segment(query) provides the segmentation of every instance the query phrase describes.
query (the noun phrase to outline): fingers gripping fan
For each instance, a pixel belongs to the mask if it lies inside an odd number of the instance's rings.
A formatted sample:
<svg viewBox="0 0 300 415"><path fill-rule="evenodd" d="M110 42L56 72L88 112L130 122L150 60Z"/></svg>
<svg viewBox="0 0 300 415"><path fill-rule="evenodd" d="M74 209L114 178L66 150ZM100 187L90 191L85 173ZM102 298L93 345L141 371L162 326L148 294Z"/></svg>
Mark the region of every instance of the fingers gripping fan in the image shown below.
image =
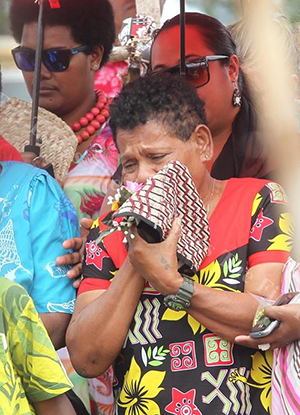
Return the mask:
<svg viewBox="0 0 300 415"><path fill-rule="evenodd" d="M171 161L160 171L153 177L148 179L142 188L132 195L118 210L113 216L113 218L134 218L139 233L148 243L155 243L163 241L167 236L172 226L174 218L181 217L181 235L177 247L177 254L179 262L179 271L188 275L192 275L200 266L207 253L209 244L209 227L206 213L203 202L200 197L193 182L190 174L186 166L177 161Z"/></svg>

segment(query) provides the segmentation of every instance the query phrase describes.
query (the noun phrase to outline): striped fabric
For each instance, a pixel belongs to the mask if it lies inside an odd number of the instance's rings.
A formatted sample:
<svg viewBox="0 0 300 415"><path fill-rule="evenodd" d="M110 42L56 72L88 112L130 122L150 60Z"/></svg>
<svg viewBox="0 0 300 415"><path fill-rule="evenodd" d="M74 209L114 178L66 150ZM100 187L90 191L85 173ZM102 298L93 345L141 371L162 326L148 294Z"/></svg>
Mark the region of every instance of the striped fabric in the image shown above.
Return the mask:
<svg viewBox="0 0 300 415"><path fill-rule="evenodd" d="M272 415L296 415L300 414L300 339L287 346L274 350L274 358L272 378ZM284 269L282 289L282 293L300 291L300 265L290 258L287 262Z"/></svg>

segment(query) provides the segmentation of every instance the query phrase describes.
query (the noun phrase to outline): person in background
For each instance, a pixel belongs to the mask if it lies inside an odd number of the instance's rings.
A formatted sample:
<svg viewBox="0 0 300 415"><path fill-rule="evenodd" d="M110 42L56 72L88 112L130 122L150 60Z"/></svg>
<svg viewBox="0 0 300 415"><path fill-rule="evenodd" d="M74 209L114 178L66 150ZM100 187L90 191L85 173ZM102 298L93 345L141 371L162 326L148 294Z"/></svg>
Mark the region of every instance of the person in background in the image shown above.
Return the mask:
<svg viewBox="0 0 300 415"><path fill-rule="evenodd" d="M2 278L0 286L0 413L4 415L21 414L36 415L76 415L75 411L65 394L73 386L67 377L48 335L39 317L32 300L23 287L11 281Z"/></svg>
<svg viewBox="0 0 300 415"><path fill-rule="evenodd" d="M177 219L165 240L160 243L149 244L133 229L134 238L124 243L124 235L120 230L108 236L100 244L95 243L102 228L102 216L94 223L87 241L83 275L75 310L66 337L71 359L78 372L88 377L100 374L115 361L115 387L118 414L139 413L155 414L168 413L221 414L225 404L227 413L236 413L236 408L249 406L257 414L269 414L270 398L270 376L261 375L271 373L271 353L257 352L234 343L237 334L249 332L257 305L250 293L274 299L279 295L283 266L289 255L290 245L281 243L286 229L281 220L288 210L284 194L279 185L267 180L248 178L223 181L212 178L205 165L213 158L213 140L204 115L204 107L194 87L185 82L183 78L166 73L161 73L137 80L125 86L111 106L110 124L119 150L123 169L123 183L132 182L143 183L158 172L171 160L177 160L186 165L208 213L210 232L210 248L194 280L194 288L187 296L183 295L185 278L178 271L176 252L181 229ZM165 300L171 295L179 311ZM183 297L189 301L180 302Z"/></svg>
<svg viewBox="0 0 300 415"><path fill-rule="evenodd" d="M240 67L235 44L229 32L221 22L206 14L189 12L185 14L186 26L185 30L186 80L197 88L198 95L204 102L206 115L213 139L215 151L213 157L207 165L208 170L214 178L223 180L235 177L246 177L269 178L274 168L267 159L267 153L257 125L257 113L251 101L251 95L242 71ZM170 20L167 20L155 36L151 49L150 72L155 73L162 71L176 74L180 74L180 25L179 14ZM117 183L121 183L121 166L115 174L114 179ZM102 206L101 213L105 212L109 208L105 202ZM113 194L117 186L111 186Z"/></svg>
<svg viewBox="0 0 300 415"><path fill-rule="evenodd" d="M20 155L14 147L2 139L0 150L0 268L1 276L19 283L23 286L32 297L36 307L56 349L63 347L66 329L73 311L76 297L76 292L71 282L66 275L70 267L66 266L58 266L55 262L56 256L72 252L63 248L62 244L66 238L79 236L78 220L73 206L64 194L57 182L45 171L19 161Z"/></svg>
<svg viewBox="0 0 300 415"><path fill-rule="evenodd" d="M64 185L64 191L75 207L79 220L83 217L97 217L105 194L118 163L118 156L107 121L109 114L109 101L102 90L94 91L94 82L95 74L107 61L115 39L114 15L109 0L60 0L60 9L51 9L48 1L44 5L44 33L43 54L39 95L39 105L58 116L72 128L78 139L76 155ZM34 60L36 46L37 24L39 7L38 3L31 0L11 0L10 5L10 17L11 33L19 46L12 51L17 66L22 72L29 93L32 97L33 88Z"/></svg>
<svg viewBox="0 0 300 415"><path fill-rule="evenodd" d="M16 148L9 143L2 137L0 135L0 161L18 161L22 162L23 160L20 154L16 149Z"/></svg>
<svg viewBox="0 0 300 415"><path fill-rule="evenodd" d="M235 44L225 26L215 18L201 13L186 13L186 49L187 81L197 88L198 95L204 102L207 119L213 137L215 152L207 167L213 177L217 179L228 179L232 177L252 177L265 178L270 175L272 168L267 162L264 148L257 130L257 114L252 104L247 86L242 72L240 68ZM179 15L170 20L166 21L153 41L151 53L151 71L155 73L165 71L175 74L180 72L180 38Z"/></svg>
<svg viewBox="0 0 300 415"><path fill-rule="evenodd" d="M109 61L95 73L95 89L101 88L105 92L107 96L112 97L116 96L122 88L122 76L127 70L128 65L126 61L121 61L113 62ZM118 36L121 30L123 22L126 18L135 17L136 15L136 7L135 0L109 0L113 8L116 33L116 36L114 46L120 46Z"/></svg>

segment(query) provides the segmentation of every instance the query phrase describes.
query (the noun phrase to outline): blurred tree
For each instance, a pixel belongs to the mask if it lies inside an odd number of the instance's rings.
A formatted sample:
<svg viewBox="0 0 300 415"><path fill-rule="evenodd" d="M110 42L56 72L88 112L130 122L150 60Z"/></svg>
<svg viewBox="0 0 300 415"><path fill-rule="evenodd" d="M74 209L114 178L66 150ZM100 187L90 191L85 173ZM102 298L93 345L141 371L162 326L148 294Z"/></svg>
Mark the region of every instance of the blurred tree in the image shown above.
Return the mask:
<svg viewBox="0 0 300 415"><path fill-rule="evenodd" d="M293 22L300 22L300 1L298 0L284 0L283 4L284 10L286 13L288 18Z"/></svg>
<svg viewBox="0 0 300 415"><path fill-rule="evenodd" d="M9 23L8 18L9 4L9 0L0 0L0 35L7 34L9 34Z"/></svg>

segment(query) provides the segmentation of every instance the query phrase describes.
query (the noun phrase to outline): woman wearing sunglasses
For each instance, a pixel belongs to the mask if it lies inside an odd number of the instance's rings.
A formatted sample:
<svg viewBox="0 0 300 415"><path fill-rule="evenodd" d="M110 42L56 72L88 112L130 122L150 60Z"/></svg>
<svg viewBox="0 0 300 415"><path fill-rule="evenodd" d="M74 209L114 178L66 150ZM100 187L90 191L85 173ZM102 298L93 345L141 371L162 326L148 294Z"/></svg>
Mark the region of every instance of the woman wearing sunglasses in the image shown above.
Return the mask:
<svg viewBox="0 0 300 415"><path fill-rule="evenodd" d="M39 105L62 119L73 129L79 140L75 159L64 186L64 190L74 205L80 218L97 216L108 185L118 163L117 152L109 129L106 125L109 101L101 90L94 91L94 80L95 72L106 63L115 39L114 19L112 8L108 0L60 0L60 9L51 9L48 2L45 2L44 17L44 41L42 55L41 80L39 95ZM16 65L22 72L29 93L32 97L33 89L34 66L39 5L32 0L12 0L10 11L11 28L13 36L20 45L12 51Z"/></svg>
<svg viewBox="0 0 300 415"><path fill-rule="evenodd" d="M216 19L210 16L199 13L186 13L186 80L196 87L199 97L204 101L206 114L213 138L215 150L214 157L207 166L213 177L220 179L227 179L233 177L265 177L271 171L266 162L262 147L256 132L256 116L255 111L248 97L248 93L239 64L234 43L225 27ZM151 72L167 71L173 73L179 73L180 65L180 38L179 15L164 24L154 40L151 53Z"/></svg>

